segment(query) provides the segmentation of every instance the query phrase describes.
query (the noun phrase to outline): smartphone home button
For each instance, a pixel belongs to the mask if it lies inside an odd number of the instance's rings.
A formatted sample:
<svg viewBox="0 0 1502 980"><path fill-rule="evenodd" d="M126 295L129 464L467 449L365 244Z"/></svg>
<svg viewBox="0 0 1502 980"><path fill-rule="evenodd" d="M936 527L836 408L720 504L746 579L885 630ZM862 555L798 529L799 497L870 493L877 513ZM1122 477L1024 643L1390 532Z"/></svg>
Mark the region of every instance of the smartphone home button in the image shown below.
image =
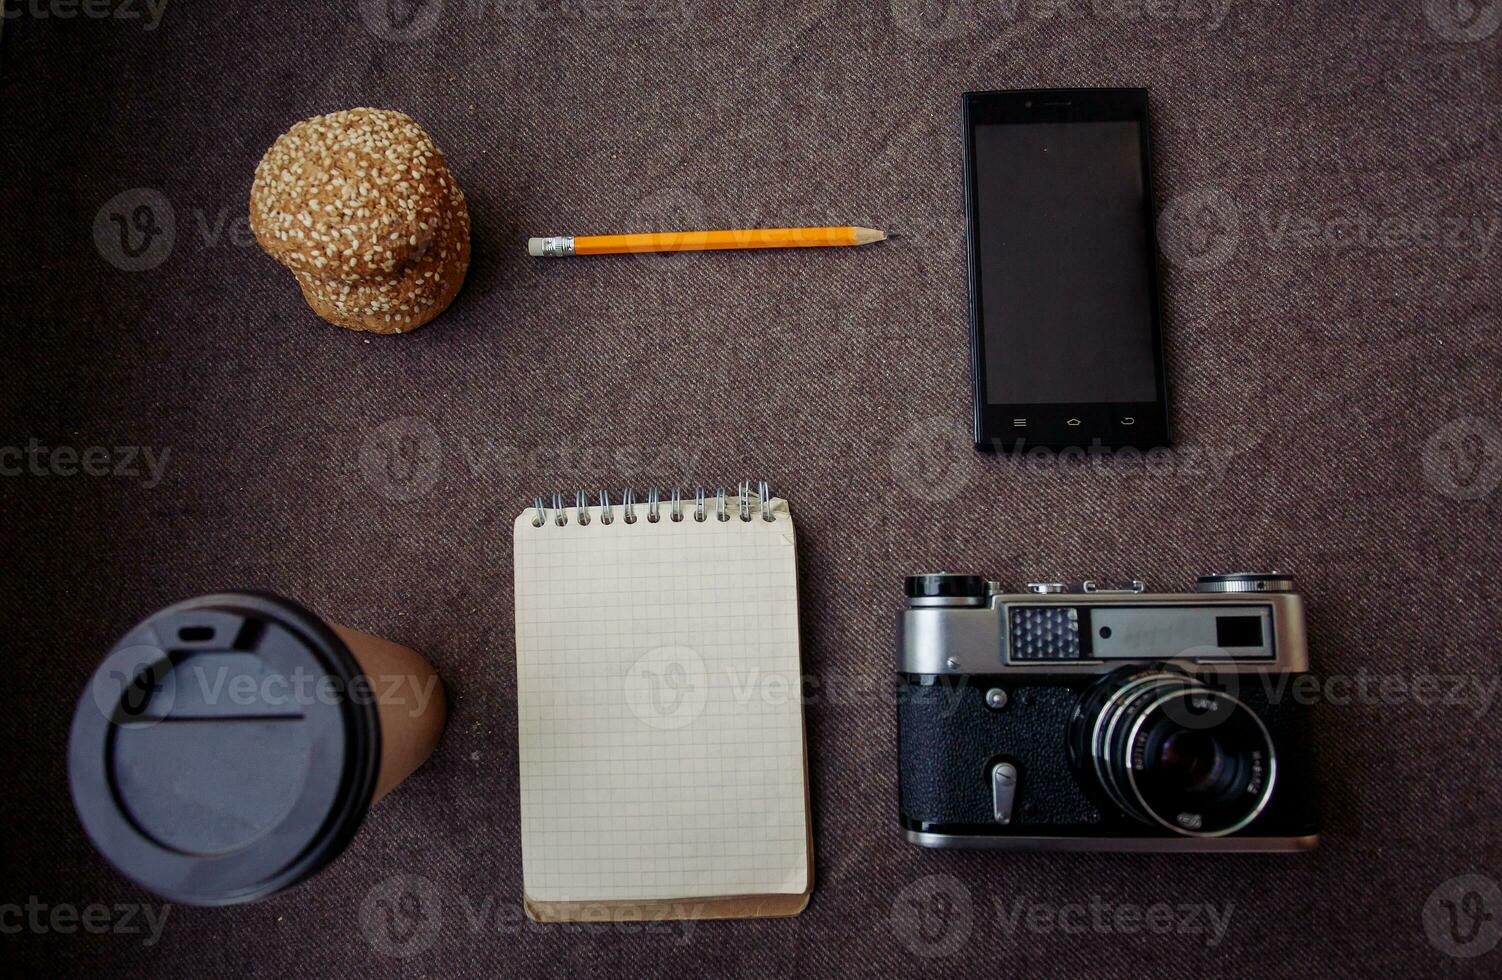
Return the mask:
<svg viewBox="0 0 1502 980"><path fill-rule="evenodd" d="M1076 427L1082 424L1081 420L1077 418L1071 418L1066 421L1067 426Z"/></svg>

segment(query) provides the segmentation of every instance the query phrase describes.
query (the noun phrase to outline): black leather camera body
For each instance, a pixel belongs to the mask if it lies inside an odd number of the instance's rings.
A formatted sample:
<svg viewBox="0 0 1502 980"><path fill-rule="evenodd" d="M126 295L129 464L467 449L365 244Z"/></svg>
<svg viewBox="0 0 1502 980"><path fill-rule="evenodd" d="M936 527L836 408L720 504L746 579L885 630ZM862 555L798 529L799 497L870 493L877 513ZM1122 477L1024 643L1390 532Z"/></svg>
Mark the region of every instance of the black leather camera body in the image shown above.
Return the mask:
<svg viewBox="0 0 1502 980"><path fill-rule="evenodd" d="M909 577L900 631L898 706L900 822L909 841L928 847L983 847L1044 850L1194 851L1300 851L1317 845L1306 684L1299 679L1308 672L1302 602L1286 575L1243 573L1203 576L1192 593L1148 594L1137 581L1121 588L1035 583L1016 595L976 576L941 573Z"/></svg>

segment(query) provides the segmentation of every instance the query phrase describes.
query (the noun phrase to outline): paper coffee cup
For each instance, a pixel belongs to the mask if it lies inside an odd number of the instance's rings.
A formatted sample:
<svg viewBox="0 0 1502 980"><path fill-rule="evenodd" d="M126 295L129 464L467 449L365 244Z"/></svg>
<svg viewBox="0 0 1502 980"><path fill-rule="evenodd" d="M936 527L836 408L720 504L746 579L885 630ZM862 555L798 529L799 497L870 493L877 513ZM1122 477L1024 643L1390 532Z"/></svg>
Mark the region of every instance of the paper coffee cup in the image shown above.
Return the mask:
<svg viewBox="0 0 1502 980"><path fill-rule="evenodd" d="M74 804L86 832L106 860L144 888L184 904L219 905L258 900L302 882L338 856L353 837L369 807L421 765L436 745L447 714L442 684L431 666L414 651L378 637L326 622L290 600L261 593L223 593L191 599L157 611L116 643L92 678L75 711L69 742L69 777Z"/></svg>

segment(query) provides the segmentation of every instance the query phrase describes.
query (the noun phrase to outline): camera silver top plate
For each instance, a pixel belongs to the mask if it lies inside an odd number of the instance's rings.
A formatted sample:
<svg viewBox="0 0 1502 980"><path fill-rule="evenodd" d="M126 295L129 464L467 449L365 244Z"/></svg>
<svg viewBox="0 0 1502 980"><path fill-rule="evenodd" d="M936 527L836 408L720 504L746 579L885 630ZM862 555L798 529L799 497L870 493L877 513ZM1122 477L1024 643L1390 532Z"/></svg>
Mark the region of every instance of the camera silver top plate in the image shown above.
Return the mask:
<svg viewBox="0 0 1502 980"><path fill-rule="evenodd" d="M898 672L923 675L1106 673L1129 661L1160 661L1180 664L1188 670L1211 668L1218 672L1306 671L1308 667L1302 598L1286 591L1245 592L1145 593L1099 590L1091 592L996 593L977 603L934 604L911 601L902 613L898 658ZM1067 634L1070 621L1090 633L1074 642Z"/></svg>

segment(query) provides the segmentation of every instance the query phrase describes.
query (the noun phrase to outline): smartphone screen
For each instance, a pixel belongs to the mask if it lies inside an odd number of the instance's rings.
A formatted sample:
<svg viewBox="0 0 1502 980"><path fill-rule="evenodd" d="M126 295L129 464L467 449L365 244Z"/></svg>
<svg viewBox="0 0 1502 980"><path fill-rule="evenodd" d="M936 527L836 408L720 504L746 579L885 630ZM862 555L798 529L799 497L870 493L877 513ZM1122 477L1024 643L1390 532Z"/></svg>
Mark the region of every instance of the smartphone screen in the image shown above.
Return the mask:
<svg viewBox="0 0 1502 980"><path fill-rule="evenodd" d="M1023 445L1163 445L1167 436L1151 195L1149 183L1145 93L1135 90L1088 90L1063 92L975 93L966 96L973 342L975 348L977 445L1013 441Z"/></svg>

